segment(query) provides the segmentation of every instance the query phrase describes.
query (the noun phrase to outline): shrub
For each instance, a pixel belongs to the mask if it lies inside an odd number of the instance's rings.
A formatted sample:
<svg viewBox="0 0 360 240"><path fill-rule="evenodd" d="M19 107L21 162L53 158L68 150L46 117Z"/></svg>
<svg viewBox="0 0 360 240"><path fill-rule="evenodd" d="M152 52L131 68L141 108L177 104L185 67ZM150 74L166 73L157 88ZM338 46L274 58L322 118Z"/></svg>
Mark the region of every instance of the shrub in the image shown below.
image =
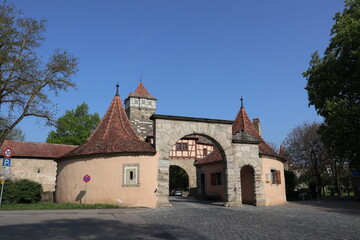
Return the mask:
<svg viewBox="0 0 360 240"><path fill-rule="evenodd" d="M20 180L18 180L13 182L11 181L6 181L4 186L3 201L4 203L9 204L23 204L36 203L40 201L41 197L42 188L41 184L38 183L30 180L24 179Z"/></svg>

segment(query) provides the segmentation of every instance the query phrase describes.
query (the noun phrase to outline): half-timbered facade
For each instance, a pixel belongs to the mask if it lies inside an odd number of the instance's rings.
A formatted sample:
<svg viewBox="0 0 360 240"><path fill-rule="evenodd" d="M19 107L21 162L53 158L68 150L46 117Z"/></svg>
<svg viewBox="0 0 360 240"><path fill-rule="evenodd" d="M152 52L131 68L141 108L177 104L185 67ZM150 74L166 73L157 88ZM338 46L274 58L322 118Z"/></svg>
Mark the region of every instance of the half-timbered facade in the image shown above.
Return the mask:
<svg viewBox="0 0 360 240"><path fill-rule="evenodd" d="M173 159L191 159L195 161L196 161L205 157L213 151L214 147L212 142L201 136L191 135L183 138L178 141L173 147L170 154L170 158Z"/></svg>

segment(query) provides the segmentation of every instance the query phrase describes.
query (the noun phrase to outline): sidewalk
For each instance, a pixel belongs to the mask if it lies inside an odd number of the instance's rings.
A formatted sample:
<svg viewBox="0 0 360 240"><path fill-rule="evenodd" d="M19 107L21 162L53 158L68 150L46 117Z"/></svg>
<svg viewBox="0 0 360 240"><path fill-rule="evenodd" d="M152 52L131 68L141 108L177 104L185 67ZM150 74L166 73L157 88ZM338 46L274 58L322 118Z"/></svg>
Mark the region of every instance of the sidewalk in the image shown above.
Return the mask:
<svg viewBox="0 0 360 240"><path fill-rule="evenodd" d="M144 208L140 207L138 208L134 208L102 209L76 209L54 210L0 210L0 216L22 215L26 216L31 215L47 215L68 214L127 214L143 212L153 210L150 208Z"/></svg>

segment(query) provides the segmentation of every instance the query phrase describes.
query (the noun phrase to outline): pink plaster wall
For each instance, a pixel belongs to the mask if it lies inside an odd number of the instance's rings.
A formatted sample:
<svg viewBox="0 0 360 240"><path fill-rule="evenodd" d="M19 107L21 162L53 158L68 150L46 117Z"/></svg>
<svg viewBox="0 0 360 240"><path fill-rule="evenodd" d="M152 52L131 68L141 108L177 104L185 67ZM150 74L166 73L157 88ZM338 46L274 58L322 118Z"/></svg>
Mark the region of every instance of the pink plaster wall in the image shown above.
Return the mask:
<svg viewBox="0 0 360 240"><path fill-rule="evenodd" d="M206 165L202 165L201 168L201 172L205 174L205 192L206 196L214 197L218 197L222 200L224 200L224 181L225 183L224 177L223 166L222 162L219 163ZM222 184L220 185L211 185L211 173L216 173L221 171L222 175Z"/></svg>
<svg viewBox="0 0 360 240"><path fill-rule="evenodd" d="M281 162L277 160L268 158L262 158L263 164L263 170L262 179L264 183L265 203L266 206L273 205L277 205L282 204L286 202L285 184L284 171L284 164ZM281 184L272 184L271 181L271 169L273 169L280 170L281 174ZM269 174L269 180L266 179L266 174Z"/></svg>
<svg viewBox="0 0 360 240"><path fill-rule="evenodd" d="M56 201L62 203L66 202L75 203L80 203L79 194L81 191L85 191L85 183L82 177L87 174L91 176L91 180L87 185L86 203L106 203L117 204L123 206L132 207L139 206L152 208L156 207L157 197L156 188L157 190L157 172L158 164L157 155L153 156L129 156L99 157L95 158L91 157L82 158L71 160L63 160L58 162L56 189ZM139 164L139 187L123 187L123 164ZM84 203L86 197L82 197L81 203Z"/></svg>

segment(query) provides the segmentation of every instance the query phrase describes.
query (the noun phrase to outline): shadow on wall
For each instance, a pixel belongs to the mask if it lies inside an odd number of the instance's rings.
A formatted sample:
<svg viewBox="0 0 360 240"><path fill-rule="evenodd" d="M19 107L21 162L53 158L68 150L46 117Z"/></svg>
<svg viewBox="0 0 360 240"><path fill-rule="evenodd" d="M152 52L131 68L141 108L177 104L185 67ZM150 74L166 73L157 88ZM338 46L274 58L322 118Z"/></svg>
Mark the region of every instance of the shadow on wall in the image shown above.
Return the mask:
<svg viewBox="0 0 360 240"><path fill-rule="evenodd" d="M75 200L75 201L79 201L81 205L82 201L82 200L86 193L87 192L83 190L81 191L80 191Z"/></svg>
<svg viewBox="0 0 360 240"><path fill-rule="evenodd" d="M126 214L113 215L102 216L97 219L90 218L76 219L42 220L42 222L31 224L21 224L1 226L0 229L0 235L1 239L16 239L39 240L57 239L61 240L76 239L94 239L99 240L108 239L124 239L128 240L137 239L162 239L175 240L176 238L170 234L142 220L132 219L132 216L124 216L128 219L124 221L117 219L112 220L98 219L100 218L117 218L121 215L128 215ZM194 239L205 239L204 237L195 233ZM186 231L186 229L174 229L178 232ZM74 218L74 215L67 215L71 218Z"/></svg>

